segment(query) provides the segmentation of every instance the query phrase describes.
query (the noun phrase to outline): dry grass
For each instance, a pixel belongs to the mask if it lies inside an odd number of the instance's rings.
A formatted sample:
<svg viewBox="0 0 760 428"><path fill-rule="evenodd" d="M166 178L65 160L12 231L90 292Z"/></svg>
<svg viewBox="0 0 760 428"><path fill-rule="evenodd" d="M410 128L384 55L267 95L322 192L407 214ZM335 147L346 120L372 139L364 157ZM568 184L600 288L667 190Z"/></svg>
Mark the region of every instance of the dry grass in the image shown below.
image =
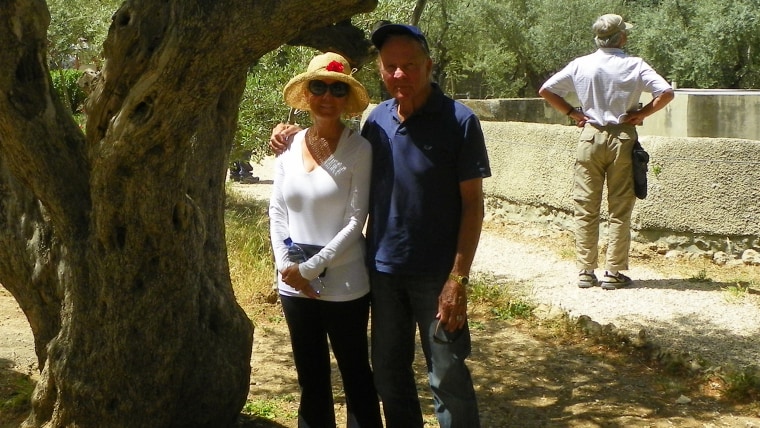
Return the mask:
<svg viewBox="0 0 760 428"><path fill-rule="evenodd" d="M275 274L269 234L267 207L266 203L241 197L233 192L228 192L225 218L227 246L231 280L237 300L256 325L261 324L278 312L276 307L277 297L275 282Z"/></svg>

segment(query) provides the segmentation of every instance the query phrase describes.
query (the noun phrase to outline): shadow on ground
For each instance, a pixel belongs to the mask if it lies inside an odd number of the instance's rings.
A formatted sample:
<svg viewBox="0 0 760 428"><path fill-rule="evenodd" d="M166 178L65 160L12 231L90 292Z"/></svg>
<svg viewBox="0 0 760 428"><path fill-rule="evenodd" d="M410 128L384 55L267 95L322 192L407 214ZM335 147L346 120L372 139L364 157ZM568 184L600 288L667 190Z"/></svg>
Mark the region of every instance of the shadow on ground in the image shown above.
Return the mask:
<svg viewBox="0 0 760 428"><path fill-rule="evenodd" d="M267 419L249 416L250 415L241 414L234 428L288 428L285 426L273 421Z"/></svg>

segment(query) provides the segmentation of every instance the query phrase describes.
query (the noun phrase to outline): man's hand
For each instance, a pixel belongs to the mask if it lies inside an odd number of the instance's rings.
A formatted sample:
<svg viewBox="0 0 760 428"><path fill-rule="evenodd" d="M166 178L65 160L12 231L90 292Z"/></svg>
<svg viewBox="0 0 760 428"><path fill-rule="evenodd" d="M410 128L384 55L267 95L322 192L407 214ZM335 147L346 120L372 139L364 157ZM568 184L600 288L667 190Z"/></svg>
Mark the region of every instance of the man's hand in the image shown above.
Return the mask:
<svg viewBox="0 0 760 428"><path fill-rule="evenodd" d="M638 126L642 125L643 121L646 116L642 112L642 110L639 110L626 113L624 118L623 123Z"/></svg>
<svg viewBox="0 0 760 428"><path fill-rule="evenodd" d="M582 112L577 110L573 110L568 116L573 120L576 122L576 126L580 127L578 128L583 128L587 122L589 118Z"/></svg>
<svg viewBox="0 0 760 428"><path fill-rule="evenodd" d="M269 144L270 148L275 155L278 155L287 149L290 144L290 137L300 131L301 129L298 125L279 123L274 128L270 137Z"/></svg>
<svg viewBox="0 0 760 428"><path fill-rule="evenodd" d="M302 277L298 268L299 264L294 264L287 267L281 271L282 279L286 284L299 291L310 298L318 298L319 296L311 286L310 281Z"/></svg>
<svg viewBox="0 0 760 428"><path fill-rule="evenodd" d="M438 299L439 303L437 317L444 326L445 331L452 332L460 329L464 326L467 319L467 297L466 288L462 285L453 280L448 279L444 285L443 289Z"/></svg>

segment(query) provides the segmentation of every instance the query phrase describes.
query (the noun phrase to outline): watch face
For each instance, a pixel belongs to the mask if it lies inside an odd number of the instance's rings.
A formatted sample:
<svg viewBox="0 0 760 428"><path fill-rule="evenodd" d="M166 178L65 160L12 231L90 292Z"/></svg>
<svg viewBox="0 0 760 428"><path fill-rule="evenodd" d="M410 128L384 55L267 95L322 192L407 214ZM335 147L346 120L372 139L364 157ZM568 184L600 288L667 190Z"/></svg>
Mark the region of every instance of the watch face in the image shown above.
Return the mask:
<svg viewBox="0 0 760 428"><path fill-rule="evenodd" d="M464 287L465 286L469 284L469 278L467 277L461 277L461 283Z"/></svg>

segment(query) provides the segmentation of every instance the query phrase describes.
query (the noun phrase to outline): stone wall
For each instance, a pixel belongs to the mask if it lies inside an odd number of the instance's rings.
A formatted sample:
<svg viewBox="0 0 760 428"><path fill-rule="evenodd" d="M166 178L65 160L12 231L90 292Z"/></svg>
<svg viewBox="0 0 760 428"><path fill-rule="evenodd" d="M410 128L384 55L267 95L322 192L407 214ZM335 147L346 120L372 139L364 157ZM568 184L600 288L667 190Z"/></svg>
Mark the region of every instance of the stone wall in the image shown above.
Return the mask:
<svg viewBox="0 0 760 428"><path fill-rule="evenodd" d="M738 257L746 249L760 250L760 141L724 138L668 137L640 135L640 141L650 155L648 197L637 201L633 214L634 239L640 242L650 242L671 249L678 249L696 253L724 252ZM483 182L489 199L489 215L552 223L567 229L572 229L572 179L575 147L580 130L573 126L533 123L483 121L483 126L490 157L493 176Z"/></svg>

